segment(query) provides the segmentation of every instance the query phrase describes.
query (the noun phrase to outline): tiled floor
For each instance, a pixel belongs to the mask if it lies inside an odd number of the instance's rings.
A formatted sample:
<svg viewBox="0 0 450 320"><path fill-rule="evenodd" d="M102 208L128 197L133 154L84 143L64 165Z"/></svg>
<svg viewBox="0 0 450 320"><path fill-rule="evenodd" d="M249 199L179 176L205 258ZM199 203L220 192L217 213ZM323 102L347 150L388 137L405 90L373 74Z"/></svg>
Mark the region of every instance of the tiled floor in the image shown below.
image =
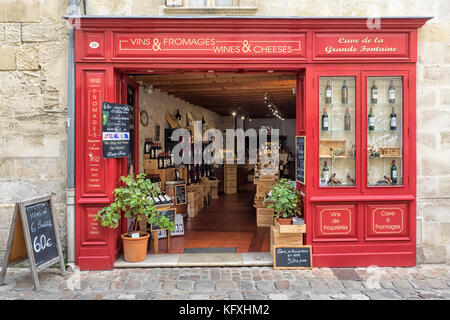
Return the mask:
<svg viewBox="0 0 450 320"><path fill-rule="evenodd" d="M220 195L218 199L213 199L208 207L202 209L196 217L185 222L185 235L181 236L171 237L171 249L169 253L183 253L184 248L217 247L236 247L238 253L253 252L268 252L270 248L270 243L269 228L258 228L256 225L256 211L253 206L254 192L250 191L243 191L232 195ZM167 249L167 239L159 239L159 253L168 253ZM151 241L150 252L153 252L153 241Z"/></svg>

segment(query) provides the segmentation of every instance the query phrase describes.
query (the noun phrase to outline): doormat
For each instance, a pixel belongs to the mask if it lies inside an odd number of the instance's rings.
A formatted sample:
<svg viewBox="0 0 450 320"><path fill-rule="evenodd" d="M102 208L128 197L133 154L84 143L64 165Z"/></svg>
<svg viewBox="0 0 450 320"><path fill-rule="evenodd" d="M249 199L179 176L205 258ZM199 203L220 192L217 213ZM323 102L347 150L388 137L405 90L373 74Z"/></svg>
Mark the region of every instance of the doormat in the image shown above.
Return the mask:
<svg viewBox="0 0 450 320"><path fill-rule="evenodd" d="M184 253L236 253L237 251L235 247L207 247L205 248L186 248L184 249Z"/></svg>
<svg viewBox="0 0 450 320"><path fill-rule="evenodd" d="M332 268L332 271L339 281L340 280L347 280L358 281L362 281L362 279L356 271L352 269L342 268Z"/></svg>

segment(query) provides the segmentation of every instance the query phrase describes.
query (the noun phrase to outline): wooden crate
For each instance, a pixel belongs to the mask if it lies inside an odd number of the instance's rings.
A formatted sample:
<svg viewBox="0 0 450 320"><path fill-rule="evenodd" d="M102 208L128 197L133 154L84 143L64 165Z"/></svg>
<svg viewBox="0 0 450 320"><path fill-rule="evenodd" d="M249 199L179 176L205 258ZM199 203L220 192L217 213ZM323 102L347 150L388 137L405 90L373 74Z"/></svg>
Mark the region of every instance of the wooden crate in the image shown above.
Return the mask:
<svg viewBox="0 0 450 320"><path fill-rule="evenodd" d="M197 192L187 192L188 203L190 207L189 218L192 218L196 216L201 209L202 208L201 205L202 200L201 198L201 194Z"/></svg>
<svg viewBox="0 0 450 320"><path fill-rule="evenodd" d="M380 152L380 157L400 157L401 155L401 148L379 148Z"/></svg>
<svg viewBox="0 0 450 320"><path fill-rule="evenodd" d="M195 183L197 184L192 184L188 186L187 187L187 192L193 192L199 195L200 199L201 199L201 203L200 204L202 209L204 206L204 200L203 200L205 195L204 194L204 185L200 183Z"/></svg>
<svg viewBox="0 0 450 320"><path fill-rule="evenodd" d="M153 170L158 169L158 160L156 159L146 159L144 158L143 164L144 170Z"/></svg>
<svg viewBox="0 0 450 320"><path fill-rule="evenodd" d="M259 199L263 198L262 199L269 193L270 189L275 183L275 181L265 181L255 180L254 184L256 185L256 191L255 198Z"/></svg>
<svg viewBox="0 0 450 320"><path fill-rule="evenodd" d="M216 180L210 180L211 199L217 199L219 198L218 193L219 180L218 179Z"/></svg>
<svg viewBox="0 0 450 320"><path fill-rule="evenodd" d="M256 208L256 216L257 226L260 227L268 227L272 225L273 225L273 221L274 209L265 208L263 207L258 207L260 208Z"/></svg>
<svg viewBox="0 0 450 320"><path fill-rule="evenodd" d="M306 233L306 225L280 225L276 218L275 220L274 218L274 225L276 226L280 233L284 234L287 233Z"/></svg>
<svg viewBox="0 0 450 320"><path fill-rule="evenodd" d="M270 252L273 252L273 246L284 246L288 247L293 246L299 246L303 245L303 233L280 233L279 230L276 225L271 225L273 226L270 226L271 231L270 232Z"/></svg>
<svg viewBox="0 0 450 320"><path fill-rule="evenodd" d="M259 181L271 181L273 182L277 180L275 175L260 175L259 177Z"/></svg>

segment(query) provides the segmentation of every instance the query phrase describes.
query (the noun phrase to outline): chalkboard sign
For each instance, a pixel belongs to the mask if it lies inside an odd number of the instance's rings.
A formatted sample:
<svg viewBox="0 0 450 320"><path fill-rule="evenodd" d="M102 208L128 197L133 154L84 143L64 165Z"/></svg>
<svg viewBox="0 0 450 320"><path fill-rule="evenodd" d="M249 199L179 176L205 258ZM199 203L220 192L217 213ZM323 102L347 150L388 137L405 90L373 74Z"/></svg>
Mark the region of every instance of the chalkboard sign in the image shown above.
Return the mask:
<svg viewBox="0 0 450 320"><path fill-rule="evenodd" d="M117 158L128 157L130 153L130 106L123 104L119 104L106 102L102 102L102 107L103 152L103 158Z"/></svg>
<svg viewBox="0 0 450 320"><path fill-rule="evenodd" d="M273 246L273 265L274 269L312 269L312 250L311 246L301 246L285 247L281 247Z"/></svg>
<svg viewBox="0 0 450 320"><path fill-rule="evenodd" d="M306 136L296 136L296 179L299 183L306 184L305 180L306 164Z"/></svg>
<svg viewBox="0 0 450 320"><path fill-rule="evenodd" d="M24 205L27 218L27 222L31 240L32 241L34 257L36 268L47 262L58 257L56 238L54 231L53 221L50 209L50 201L47 201L25 206Z"/></svg>
<svg viewBox="0 0 450 320"><path fill-rule="evenodd" d="M179 205L182 204L186 204L186 185L184 184L180 185L176 185L175 188L175 204Z"/></svg>
<svg viewBox="0 0 450 320"><path fill-rule="evenodd" d="M0 284L4 283L6 272L8 266L26 260L30 261L31 272L34 283L35 289L39 290L39 282L37 272L56 263L60 263L61 274L65 275L64 261L58 229L55 216L53 210L54 206L51 196L46 196L26 201L17 203L16 202L5 257L3 261L3 267L0 276Z"/></svg>
<svg viewBox="0 0 450 320"><path fill-rule="evenodd" d="M157 209L157 214L163 215L169 218L170 220L171 221L175 223L176 208L171 208L169 209ZM160 228L156 223L152 224L151 229L153 231L157 230L162 229L161 226Z"/></svg>

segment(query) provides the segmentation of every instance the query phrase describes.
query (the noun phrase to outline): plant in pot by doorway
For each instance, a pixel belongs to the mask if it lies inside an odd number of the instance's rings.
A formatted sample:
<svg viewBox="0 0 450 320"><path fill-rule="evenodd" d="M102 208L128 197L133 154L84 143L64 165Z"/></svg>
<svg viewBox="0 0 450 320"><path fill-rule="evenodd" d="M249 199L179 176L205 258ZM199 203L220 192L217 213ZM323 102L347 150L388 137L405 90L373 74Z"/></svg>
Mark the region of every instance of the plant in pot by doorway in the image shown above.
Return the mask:
<svg viewBox="0 0 450 320"><path fill-rule="evenodd" d="M126 177L122 176L120 179L124 184L120 187L115 189L113 193L114 201L108 206L101 209L93 218L100 221L102 226L112 228L118 228L122 212L124 217L131 220L129 232L120 235L123 241L124 255L125 262L136 262L143 261L146 256L149 233L138 231L140 221L146 219L147 223L151 224L155 223L162 228L166 228L173 232L174 226L173 221L163 215L159 214L153 201L149 196L157 196L159 190L143 173L138 175L134 179L134 175L130 175Z"/></svg>
<svg viewBox="0 0 450 320"><path fill-rule="evenodd" d="M300 212L299 203L299 191L294 188L291 182L287 179L283 178L271 187L267 197L263 200L263 204L268 203L266 208L273 208L278 221L281 224L292 224L292 217L293 217Z"/></svg>

